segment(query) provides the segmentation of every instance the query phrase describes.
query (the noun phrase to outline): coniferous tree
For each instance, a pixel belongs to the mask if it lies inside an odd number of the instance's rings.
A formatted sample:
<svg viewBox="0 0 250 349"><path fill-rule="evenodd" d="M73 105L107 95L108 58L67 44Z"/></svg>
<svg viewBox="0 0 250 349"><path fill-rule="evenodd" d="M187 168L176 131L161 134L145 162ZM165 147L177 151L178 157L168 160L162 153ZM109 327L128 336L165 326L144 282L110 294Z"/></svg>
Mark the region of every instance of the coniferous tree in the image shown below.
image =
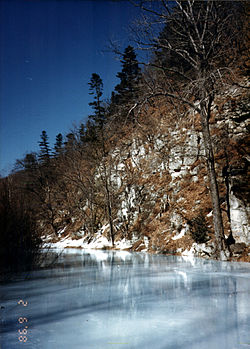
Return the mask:
<svg viewBox="0 0 250 349"><path fill-rule="evenodd" d="M138 63L134 49L132 46L128 46L125 50L121 60L122 66L122 71L115 75L120 79L120 83L115 87L115 91L112 92L111 99L109 107L109 115L115 115L117 119L127 119L128 115L134 122L134 117L133 108L139 95L139 85L141 77L141 70Z"/></svg>
<svg viewBox="0 0 250 349"><path fill-rule="evenodd" d="M63 137L61 133L59 133L56 137L56 141L54 147L54 153L55 155L59 155L62 151L63 147Z"/></svg>
<svg viewBox="0 0 250 349"><path fill-rule="evenodd" d="M75 147L77 142L76 143L76 138L74 134L74 133L71 132L66 135L65 147L66 151L70 151L74 150Z"/></svg>
<svg viewBox="0 0 250 349"><path fill-rule="evenodd" d="M119 104L135 99L138 92L138 87L139 81L141 74L141 70L138 63L134 49L132 46L128 46L125 50L121 61L122 65L122 71L117 74L117 76L120 80L120 83L114 88L117 93L115 96L116 101Z"/></svg>
<svg viewBox="0 0 250 349"><path fill-rule="evenodd" d="M103 102L101 98L103 94L103 84L102 80L98 74L94 73L93 72L90 82L88 83L90 87L90 91L89 93L90 95L94 95L94 101L89 103L89 107L90 106L94 109L94 114L89 117L95 122L96 126L102 127L105 119L105 109L103 106Z"/></svg>
<svg viewBox="0 0 250 349"><path fill-rule="evenodd" d="M50 154L51 150L49 146L48 137L46 131L42 131L41 137L41 141L39 143L40 149L39 160L43 163L44 163L48 162L50 158Z"/></svg>

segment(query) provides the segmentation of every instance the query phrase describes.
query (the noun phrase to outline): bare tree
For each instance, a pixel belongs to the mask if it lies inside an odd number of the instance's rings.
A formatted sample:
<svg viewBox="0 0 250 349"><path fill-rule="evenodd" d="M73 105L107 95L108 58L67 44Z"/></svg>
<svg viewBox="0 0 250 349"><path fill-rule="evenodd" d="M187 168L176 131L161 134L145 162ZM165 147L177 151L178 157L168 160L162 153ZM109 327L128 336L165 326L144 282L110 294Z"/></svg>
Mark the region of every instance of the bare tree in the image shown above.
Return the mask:
<svg viewBox="0 0 250 349"><path fill-rule="evenodd" d="M215 166L213 146L210 132L209 121L215 97L225 83L230 80L231 74L243 42L241 29L244 15L244 6L238 1L215 1L211 0L203 1L188 0L184 1L169 1L165 0L153 1L149 0L136 1L130 0L134 5L140 7L143 11L143 19L134 31L139 48L153 51L154 57L150 62L153 72L159 77L158 70L165 81L160 85L154 82L148 83L148 89L143 101L162 95L170 100L180 101L193 109L195 113L200 119L202 130L210 188L210 192L212 204L214 228L216 240L215 253L216 258L222 257L223 253L226 249L218 186Z"/></svg>

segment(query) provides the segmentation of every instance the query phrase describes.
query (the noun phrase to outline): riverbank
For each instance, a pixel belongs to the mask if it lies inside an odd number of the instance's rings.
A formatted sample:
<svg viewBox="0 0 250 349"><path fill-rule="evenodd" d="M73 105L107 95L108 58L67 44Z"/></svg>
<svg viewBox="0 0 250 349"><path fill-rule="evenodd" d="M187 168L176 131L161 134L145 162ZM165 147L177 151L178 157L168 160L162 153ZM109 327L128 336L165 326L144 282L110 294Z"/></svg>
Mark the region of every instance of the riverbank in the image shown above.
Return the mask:
<svg viewBox="0 0 250 349"><path fill-rule="evenodd" d="M186 249L181 248L175 251L167 251L153 250L149 248L149 243L147 238L129 240L125 239L115 242L115 246L104 236L98 232L91 240L88 236L75 236L73 239L71 235L61 236L59 235L56 239L50 235L46 239L43 236L44 243L43 247L45 248L49 247L55 249L62 250L66 248L88 249L99 250L115 250L137 252L144 252L154 254L168 254L187 257L191 258L196 257L212 259L211 255L212 247L202 244L193 243L190 249L186 248ZM227 261L233 261L250 263L250 254L249 247L243 246L240 244L235 244L234 249ZM178 236L173 238L175 241Z"/></svg>

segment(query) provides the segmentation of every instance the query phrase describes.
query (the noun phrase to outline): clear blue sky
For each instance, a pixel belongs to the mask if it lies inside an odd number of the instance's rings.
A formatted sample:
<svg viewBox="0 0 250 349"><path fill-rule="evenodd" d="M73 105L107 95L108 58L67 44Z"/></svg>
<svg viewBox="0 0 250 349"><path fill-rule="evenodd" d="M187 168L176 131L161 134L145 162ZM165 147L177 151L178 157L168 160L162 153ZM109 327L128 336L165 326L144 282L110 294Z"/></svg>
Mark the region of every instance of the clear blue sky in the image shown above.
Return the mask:
<svg viewBox="0 0 250 349"><path fill-rule="evenodd" d="M1 0L0 5L0 175L6 175L13 166L17 158L22 158L27 152L38 151L38 143L42 130L46 130L53 147L57 133L67 134L72 127L73 123L79 124L90 112L88 104L91 100L88 84L92 73L98 73L103 80L105 97L109 97L114 87L118 82L116 74L121 68L120 64L112 53L104 52L110 38L119 41L123 49L129 44L128 24L138 15L138 11L127 1L91 0Z"/></svg>

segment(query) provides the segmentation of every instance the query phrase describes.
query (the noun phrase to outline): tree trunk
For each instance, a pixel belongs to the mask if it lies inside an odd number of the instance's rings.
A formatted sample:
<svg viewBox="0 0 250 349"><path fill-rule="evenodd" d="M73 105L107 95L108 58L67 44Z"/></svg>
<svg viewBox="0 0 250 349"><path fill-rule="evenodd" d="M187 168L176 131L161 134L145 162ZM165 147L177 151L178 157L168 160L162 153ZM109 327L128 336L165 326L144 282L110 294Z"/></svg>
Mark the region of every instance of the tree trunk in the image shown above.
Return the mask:
<svg viewBox="0 0 250 349"><path fill-rule="evenodd" d="M105 162L106 151L105 147L104 130L102 126L101 130L102 150L103 161L104 173L104 182L106 194L106 202L108 217L110 229L110 236L113 248L115 244L114 241L115 234L114 230L112 214L112 206L111 202L110 193L109 187L107 170Z"/></svg>
<svg viewBox="0 0 250 349"><path fill-rule="evenodd" d="M90 200L90 204L91 220L91 234L93 238L95 231L95 219L94 215L93 200L93 196L94 196L92 192L92 188L91 187Z"/></svg>
<svg viewBox="0 0 250 349"><path fill-rule="evenodd" d="M106 188L107 204L108 215L110 230L110 235L113 248L114 246L114 231L112 215L112 210L110 198L110 195L107 180L105 184Z"/></svg>
<svg viewBox="0 0 250 349"><path fill-rule="evenodd" d="M214 254L217 259L221 258L226 247L224 233L223 223L220 205L218 185L216 175L215 168L215 164L212 144L210 132L209 127L208 115L205 103L200 103L201 114L200 112L201 117L201 121L203 138L205 150L206 159L208 175L210 187L210 194L212 203L213 215L213 219L215 234L216 241L215 242L215 252Z"/></svg>

